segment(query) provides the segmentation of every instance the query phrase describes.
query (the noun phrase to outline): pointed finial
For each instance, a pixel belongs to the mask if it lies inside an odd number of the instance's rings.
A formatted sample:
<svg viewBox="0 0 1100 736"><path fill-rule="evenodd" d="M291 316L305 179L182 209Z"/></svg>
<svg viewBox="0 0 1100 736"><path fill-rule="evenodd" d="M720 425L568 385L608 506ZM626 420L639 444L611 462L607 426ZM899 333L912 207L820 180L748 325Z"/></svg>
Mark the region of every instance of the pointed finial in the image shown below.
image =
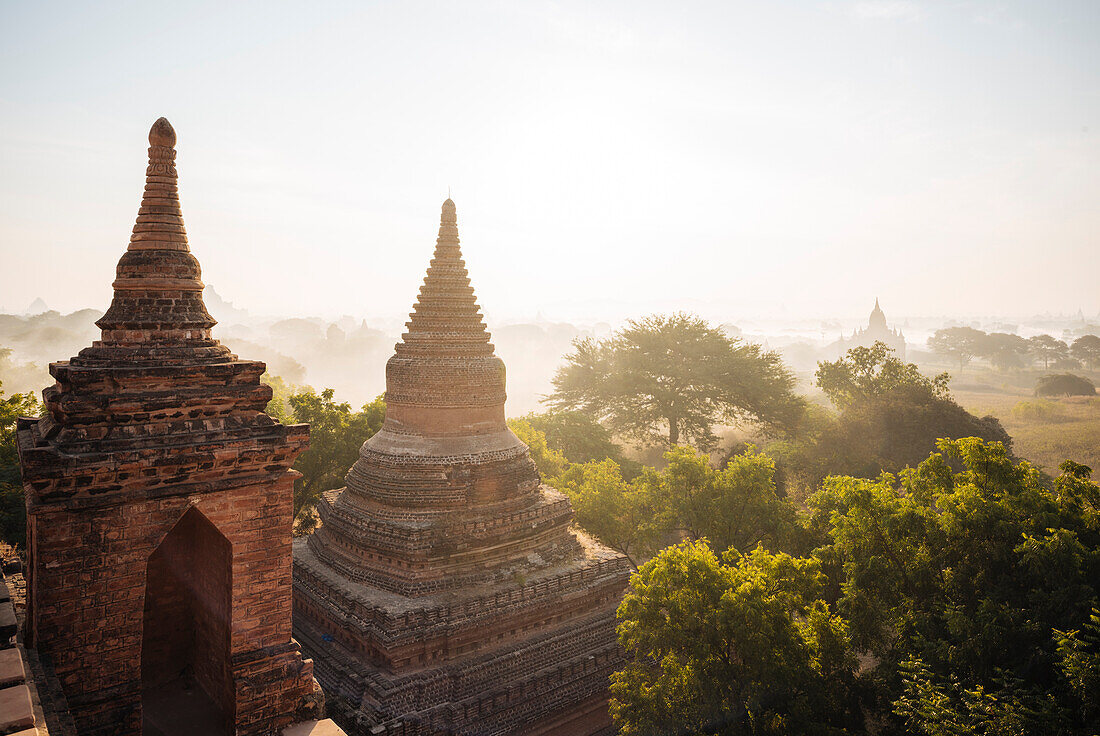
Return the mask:
<svg viewBox="0 0 1100 736"><path fill-rule="evenodd" d="M150 130L149 135L149 142L151 146L158 146L174 148L176 144L176 134L173 128L169 122L165 117L160 117L155 121Z"/></svg>
<svg viewBox="0 0 1100 736"><path fill-rule="evenodd" d="M880 298L876 297L875 308L878 309L880 308L879 303L879 299Z"/></svg>
<svg viewBox="0 0 1100 736"><path fill-rule="evenodd" d="M102 342L117 345L170 341L210 340L210 330L216 323L202 301L203 284L199 264L190 253L178 195L178 176L175 164L176 133L167 119L162 117L153 124L149 132L148 162L144 192L127 250L119 261L113 286L115 293L111 306L97 324L103 330Z"/></svg>

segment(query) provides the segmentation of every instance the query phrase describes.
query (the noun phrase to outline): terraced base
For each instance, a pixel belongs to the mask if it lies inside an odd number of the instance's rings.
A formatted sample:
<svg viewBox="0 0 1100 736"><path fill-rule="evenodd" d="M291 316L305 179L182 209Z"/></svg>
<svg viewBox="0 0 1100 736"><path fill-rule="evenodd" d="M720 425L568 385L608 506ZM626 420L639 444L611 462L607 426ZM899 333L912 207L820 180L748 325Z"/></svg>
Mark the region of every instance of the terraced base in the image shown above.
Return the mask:
<svg viewBox="0 0 1100 736"><path fill-rule="evenodd" d="M412 599L347 581L315 557L308 544L301 540L295 545L295 635L305 654L315 660L315 675L329 695L329 711L352 734L450 734L476 736L530 732L548 721L570 722L590 734L605 726L608 677L623 661L615 636L614 614L629 569L622 558L594 545L587 546L583 557L545 571L519 585Z"/></svg>

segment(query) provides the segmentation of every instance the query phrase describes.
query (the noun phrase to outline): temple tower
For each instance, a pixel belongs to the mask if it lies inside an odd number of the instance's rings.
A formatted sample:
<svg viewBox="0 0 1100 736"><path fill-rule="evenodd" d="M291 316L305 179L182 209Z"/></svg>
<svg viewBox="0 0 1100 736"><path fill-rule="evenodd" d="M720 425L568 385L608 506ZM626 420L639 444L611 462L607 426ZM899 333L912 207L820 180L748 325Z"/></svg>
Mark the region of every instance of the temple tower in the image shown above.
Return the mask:
<svg viewBox="0 0 1100 736"><path fill-rule="evenodd" d="M626 559L571 530L572 510L567 498L541 482L527 448L505 425L505 370L490 341L460 251L454 202L444 202L435 252L405 333L387 365L386 416L383 428L365 443L342 488L325 494L318 508L323 525L312 535L294 542L295 633L330 696L334 719L359 734L590 734L607 726L608 677L621 662L613 617L630 572Z"/></svg>
<svg viewBox="0 0 1100 736"><path fill-rule="evenodd" d="M112 305L98 323L103 337L70 360L49 365L57 384L43 391L47 415L38 420L19 420L18 439L28 514L28 599L25 636L58 680L81 736L130 736L144 733L271 734L319 709L321 701L309 660L303 660L291 633L291 541L293 461L308 444L308 426L283 426L263 412L272 390L259 382L264 363L240 360L210 335L215 322L204 307L199 265L189 248L178 201L174 130L163 117L152 126L145 192L128 248L118 263Z"/></svg>
<svg viewBox="0 0 1100 736"><path fill-rule="evenodd" d="M881 342L894 351L896 357L902 361L906 360L906 343L905 338L900 329L893 329L889 327L886 317L880 305L878 297L870 314L867 328L856 328L849 339L842 337L829 348L834 350L837 357L842 357L850 349L854 347L871 347L877 342Z"/></svg>
<svg viewBox="0 0 1100 736"><path fill-rule="evenodd" d="M868 321L868 332L881 333L889 332L889 329L885 315L880 306L878 298L876 296L875 304Z"/></svg>

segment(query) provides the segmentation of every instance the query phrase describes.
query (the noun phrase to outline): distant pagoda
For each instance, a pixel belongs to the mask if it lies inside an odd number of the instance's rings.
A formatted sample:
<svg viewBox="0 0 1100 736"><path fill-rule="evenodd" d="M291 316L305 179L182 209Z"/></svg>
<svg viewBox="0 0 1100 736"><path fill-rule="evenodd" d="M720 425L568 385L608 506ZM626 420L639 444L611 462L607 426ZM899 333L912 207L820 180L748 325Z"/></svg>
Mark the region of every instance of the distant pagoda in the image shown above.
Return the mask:
<svg viewBox="0 0 1100 736"><path fill-rule="evenodd" d="M166 732L268 736L321 709L320 691L291 634L291 580L292 462L308 443L308 426L282 426L263 411L273 392L260 382L263 362L240 360L210 335L215 322L203 303L199 262L190 252L178 197L174 130L163 117L152 126L144 195L128 246L117 265L113 302L98 323L103 336L70 360L49 365L57 384L42 391L47 414L40 419L20 419L17 433L28 517L27 607L24 637L57 679L80 736L133 736Z"/></svg>
<svg viewBox="0 0 1100 736"><path fill-rule="evenodd" d="M901 331L889 327L884 313L880 306L878 298L876 298L874 307L869 317L868 327L855 329L850 339L840 339L836 344L838 355L842 355L849 349L853 347L870 347L876 342L882 342L894 351L896 357L903 361L906 359L906 341Z"/></svg>
<svg viewBox="0 0 1100 736"><path fill-rule="evenodd" d="M567 497L542 483L527 448L505 425L505 368L490 342L460 251L454 202L443 203L437 246L406 331L387 365L386 416L383 428L364 444L343 489L327 492L318 507L322 526L294 547L295 635L315 662L317 676L332 698L333 715L349 730L362 734L590 734L607 726L608 677L623 660L616 641L614 614L629 575L627 559L571 530L572 509Z"/></svg>

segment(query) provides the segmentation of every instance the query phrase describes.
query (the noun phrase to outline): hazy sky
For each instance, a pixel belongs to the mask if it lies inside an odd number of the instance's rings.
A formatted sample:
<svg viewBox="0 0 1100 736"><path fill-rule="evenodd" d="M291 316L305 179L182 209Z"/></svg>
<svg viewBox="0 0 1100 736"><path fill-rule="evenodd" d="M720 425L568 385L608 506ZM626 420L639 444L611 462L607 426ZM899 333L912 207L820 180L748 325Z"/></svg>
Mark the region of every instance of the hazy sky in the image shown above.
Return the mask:
<svg viewBox="0 0 1100 736"><path fill-rule="evenodd" d="M21 310L37 295L59 310L104 306L140 200L149 125L162 114L177 128L182 204L192 246L208 282L237 305L260 313L395 316L409 312L434 244L440 204L451 186L472 279L488 318L609 319L683 307L722 320L784 311L789 316L864 314L879 295L889 316L1100 311L1100 2L924 2L909 0L810 2L548 2L40 3L0 1L0 309Z"/></svg>

